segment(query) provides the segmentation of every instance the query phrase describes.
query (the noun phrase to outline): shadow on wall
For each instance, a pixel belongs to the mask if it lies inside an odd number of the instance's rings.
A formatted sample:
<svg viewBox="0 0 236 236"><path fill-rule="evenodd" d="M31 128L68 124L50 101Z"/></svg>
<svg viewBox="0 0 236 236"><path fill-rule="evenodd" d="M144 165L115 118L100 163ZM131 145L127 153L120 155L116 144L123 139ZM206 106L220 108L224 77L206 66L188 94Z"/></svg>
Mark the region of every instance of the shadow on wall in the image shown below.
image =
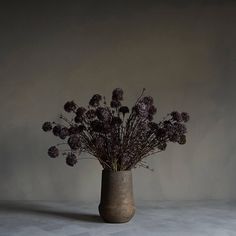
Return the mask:
<svg viewBox="0 0 236 236"><path fill-rule="evenodd" d="M10 213L20 213L32 215L40 215L53 216L53 218L58 218L56 219L62 218L70 220L73 220L85 222L99 223L103 223L103 222L99 215L82 212L79 212L75 213L75 211L71 212L59 210L57 210L50 206L50 207L37 203L31 204L33 203L17 202L12 202L10 203L4 201L0 203L0 211L4 211Z"/></svg>

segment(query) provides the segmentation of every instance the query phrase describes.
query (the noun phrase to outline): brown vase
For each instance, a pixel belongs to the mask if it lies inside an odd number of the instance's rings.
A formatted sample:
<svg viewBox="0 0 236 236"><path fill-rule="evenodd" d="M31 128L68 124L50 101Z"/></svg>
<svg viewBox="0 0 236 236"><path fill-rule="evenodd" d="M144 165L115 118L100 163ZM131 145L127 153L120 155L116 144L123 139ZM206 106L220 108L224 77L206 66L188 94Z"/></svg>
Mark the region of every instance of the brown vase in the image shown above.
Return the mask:
<svg viewBox="0 0 236 236"><path fill-rule="evenodd" d="M132 174L131 170L127 171L119 171L115 172L107 170L103 170L102 174L101 197L99 207L99 211L100 215L105 222L114 223L122 223L127 222L134 216L135 210L133 195L132 178Z"/></svg>

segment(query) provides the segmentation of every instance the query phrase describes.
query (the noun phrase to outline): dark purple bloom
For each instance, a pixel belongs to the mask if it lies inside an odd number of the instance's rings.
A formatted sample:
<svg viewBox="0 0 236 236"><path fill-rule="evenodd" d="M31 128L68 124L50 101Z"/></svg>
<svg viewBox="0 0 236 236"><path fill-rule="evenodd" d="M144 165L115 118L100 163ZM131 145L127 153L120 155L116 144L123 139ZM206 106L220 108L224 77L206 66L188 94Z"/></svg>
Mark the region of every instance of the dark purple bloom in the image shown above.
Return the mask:
<svg viewBox="0 0 236 236"><path fill-rule="evenodd" d="M43 131L47 132L52 130L52 126L51 122L45 122L42 126Z"/></svg>
<svg viewBox="0 0 236 236"><path fill-rule="evenodd" d="M173 124L173 129L174 127L175 132L181 135L186 133L187 131L186 126L183 124L177 122Z"/></svg>
<svg viewBox="0 0 236 236"><path fill-rule="evenodd" d="M156 130L156 135L157 139L161 139L165 137L166 135L166 130L162 128L160 128Z"/></svg>
<svg viewBox="0 0 236 236"><path fill-rule="evenodd" d="M109 109L107 108L102 107L98 107L96 110L96 114L99 120L104 121L109 121L111 118L111 113Z"/></svg>
<svg viewBox="0 0 236 236"><path fill-rule="evenodd" d="M169 136L169 140L172 142L176 142L180 139L179 138L178 134L174 133L173 134Z"/></svg>
<svg viewBox="0 0 236 236"><path fill-rule="evenodd" d="M123 116L127 113L129 113L129 108L126 106L122 106L119 108L119 112L123 114Z"/></svg>
<svg viewBox="0 0 236 236"><path fill-rule="evenodd" d="M113 108L117 108L121 106L121 105L120 101L116 100L112 100L110 104L111 107Z"/></svg>
<svg viewBox="0 0 236 236"><path fill-rule="evenodd" d="M113 90L112 95L112 100L116 101L120 101L123 100L123 90L121 88L117 88Z"/></svg>
<svg viewBox="0 0 236 236"><path fill-rule="evenodd" d="M102 101L102 96L98 94L94 94L96 95L92 95L94 96L90 99L89 104L90 106L95 107L99 106L101 99Z"/></svg>
<svg viewBox="0 0 236 236"><path fill-rule="evenodd" d="M182 112L181 115L182 119L184 122L188 122L190 118L189 114L186 112Z"/></svg>
<svg viewBox="0 0 236 236"><path fill-rule="evenodd" d="M64 139L68 136L69 136L70 133L69 132L68 128L65 127L61 129L59 135L60 138L63 139Z"/></svg>
<svg viewBox="0 0 236 236"><path fill-rule="evenodd" d="M150 106L153 105L153 98L150 96L146 96L144 97L139 101L144 103L145 103L145 104Z"/></svg>
<svg viewBox="0 0 236 236"><path fill-rule="evenodd" d="M69 133L70 135L75 134L81 133L80 132L79 126L75 125L71 126L69 129Z"/></svg>
<svg viewBox="0 0 236 236"><path fill-rule="evenodd" d="M52 131L55 136L59 136L60 135L61 127L60 125L56 125L56 127L55 125Z"/></svg>
<svg viewBox="0 0 236 236"><path fill-rule="evenodd" d="M78 107L76 111L76 115L80 117L83 116L83 115L86 111L87 110L83 107Z"/></svg>
<svg viewBox="0 0 236 236"><path fill-rule="evenodd" d="M91 122L91 127L94 132L104 132L104 127L102 122L98 120L95 120Z"/></svg>
<svg viewBox="0 0 236 236"><path fill-rule="evenodd" d="M172 118L174 121L181 122L182 120L182 116L181 115L178 111L174 111L172 112L171 113Z"/></svg>
<svg viewBox="0 0 236 236"><path fill-rule="evenodd" d="M81 145L80 140L80 138L76 135L71 135L68 140L68 144L72 150L74 150L79 149Z"/></svg>
<svg viewBox="0 0 236 236"><path fill-rule="evenodd" d="M93 109L89 110L85 113L85 116L89 119L94 119L96 117L96 113L95 110L91 110Z"/></svg>
<svg viewBox="0 0 236 236"><path fill-rule="evenodd" d="M143 118L147 118L149 114L149 110L148 112L149 108L148 105L144 104L146 103L140 102L138 103L133 107L133 111L139 116Z"/></svg>
<svg viewBox="0 0 236 236"><path fill-rule="evenodd" d="M72 167L77 163L77 159L76 155L72 153L68 153L68 154L66 158L66 164Z"/></svg>
<svg viewBox="0 0 236 236"><path fill-rule="evenodd" d="M55 158L59 156L59 151L57 147L55 146L53 146L48 149L48 154L51 158Z"/></svg>
<svg viewBox="0 0 236 236"><path fill-rule="evenodd" d="M77 123L82 123L83 122L83 118L82 117L77 115L76 117L75 115L74 121Z"/></svg>
<svg viewBox="0 0 236 236"><path fill-rule="evenodd" d="M67 112L71 112L76 110L76 103L75 105L74 101L70 101L66 102L64 106L64 110Z"/></svg>

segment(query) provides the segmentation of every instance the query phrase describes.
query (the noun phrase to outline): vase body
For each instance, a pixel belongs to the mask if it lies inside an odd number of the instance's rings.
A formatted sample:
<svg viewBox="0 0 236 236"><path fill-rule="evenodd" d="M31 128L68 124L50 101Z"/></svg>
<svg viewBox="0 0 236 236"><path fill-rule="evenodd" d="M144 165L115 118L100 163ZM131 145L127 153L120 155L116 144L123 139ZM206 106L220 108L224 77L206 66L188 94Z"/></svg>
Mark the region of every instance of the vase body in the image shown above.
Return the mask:
<svg viewBox="0 0 236 236"><path fill-rule="evenodd" d="M100 215L105 222L114 223L123 223L127 222L134 216L135 210L133 195L132 174L131 170L127 171L119 171L115 172L107 170L103 170L102 175L101 191L101 195L99 207L99 211Z"/></svg>

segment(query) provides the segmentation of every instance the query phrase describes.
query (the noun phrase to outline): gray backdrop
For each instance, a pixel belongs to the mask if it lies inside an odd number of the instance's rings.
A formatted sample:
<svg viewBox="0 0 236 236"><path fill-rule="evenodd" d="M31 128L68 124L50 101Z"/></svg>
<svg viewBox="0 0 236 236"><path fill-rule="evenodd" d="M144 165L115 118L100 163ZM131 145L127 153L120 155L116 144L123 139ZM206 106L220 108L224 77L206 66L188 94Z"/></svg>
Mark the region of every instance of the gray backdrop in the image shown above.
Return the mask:
<svg viewBox="0 0 236 236"><path fill-rule="evenodd" d="M145 1L141 3L112 1L105 3L98 1L73 1L27 4L20 0L19 3L1 5L0 24L0 109L0 199L86 200L99 200L101 168L95 160L81 160L75 168L67 167L62 157L54 161L46 156L48 147L59 141L53 135L42 132L41 127L44 120L57 120L65 101L74 99L78 104L85 105L93 93L101 93L110 98L112 88L121 87L125 90L125 98L128 105L132 105L144 86L147 90L147 94L153 96L158 109L157 120L172 110L188 111L192 117L188 125L188 140L185 146L170 144L166 151L149 159L150 166L154 168L154 173L144 169L134 169L134 186L135 198L147 200L152 199L176 200L187 199L236 199L236 187L235 103L236 73L236 4L232 1Z"/></svg>

